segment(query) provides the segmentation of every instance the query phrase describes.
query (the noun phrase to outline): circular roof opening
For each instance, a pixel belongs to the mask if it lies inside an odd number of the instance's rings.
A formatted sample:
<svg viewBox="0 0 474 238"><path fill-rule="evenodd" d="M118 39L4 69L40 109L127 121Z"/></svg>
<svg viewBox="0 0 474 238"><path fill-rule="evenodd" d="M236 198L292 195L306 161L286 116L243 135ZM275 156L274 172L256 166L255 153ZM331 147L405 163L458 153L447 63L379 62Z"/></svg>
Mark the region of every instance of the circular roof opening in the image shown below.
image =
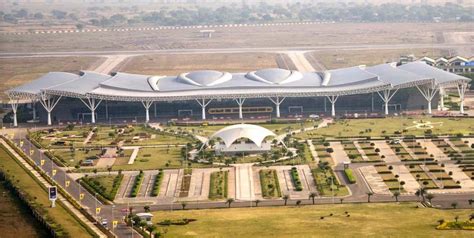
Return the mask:
<svg viewBox="0 0 474 238"><path fill-rule="evenodd" d="M227 81L231 79L233 77L230 73L211 70L203 70L199 71L193 71L188 73L184 73L179 75L178 78L189 84L192 84L198 86L211 86L219 84Z"/></svg>
<svg viewBox="0 0 474 238"><path fill-rule="evenodd" d="M264 69L252 72L250 72L245 76L248 78L270 84L283 84L299 80L303 77L301 73L297 71L292 71L284 69L278 68L270 68L268 69Z"/></svg>

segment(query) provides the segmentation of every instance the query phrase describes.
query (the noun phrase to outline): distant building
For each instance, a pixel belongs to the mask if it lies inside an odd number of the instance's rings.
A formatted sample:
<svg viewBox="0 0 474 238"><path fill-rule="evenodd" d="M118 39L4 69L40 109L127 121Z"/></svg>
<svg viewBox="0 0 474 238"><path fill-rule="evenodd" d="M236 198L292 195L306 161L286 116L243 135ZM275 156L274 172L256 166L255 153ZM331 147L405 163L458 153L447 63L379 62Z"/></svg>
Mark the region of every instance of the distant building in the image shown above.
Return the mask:
<svg viewBox="0 0 474 238"><path fill-rule="evenodd" d="M435 59L426 56L418 59L413 55L409 55L405 56L401 56L399 62L401 64L405 64L411 62L418 61L422 61L428 64L428 65L436 67L452 73L461 74L470 73L474 73L474 57L469 58L465 58L460 56L455 56L450 58L442 57Z"/></svg>

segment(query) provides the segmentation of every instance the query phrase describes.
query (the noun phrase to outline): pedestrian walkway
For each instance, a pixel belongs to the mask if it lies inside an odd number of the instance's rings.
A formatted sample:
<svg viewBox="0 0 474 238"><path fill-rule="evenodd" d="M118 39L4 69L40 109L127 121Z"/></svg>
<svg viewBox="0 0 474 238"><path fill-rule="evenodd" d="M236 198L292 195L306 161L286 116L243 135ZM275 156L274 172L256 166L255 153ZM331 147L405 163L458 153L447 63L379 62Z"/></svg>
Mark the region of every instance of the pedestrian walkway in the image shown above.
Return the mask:
<svg viewBox="0 0 474 238"><path fill-rule="evenodd" d="M79 211L66 199L65 199L60 192L56 195L58 196L58 200L61 201L64 206L70 211L79 219L98 235L100 237L108 237L101 231L90 221ZM13 149L2 139L0 139L0 143L5 146L10 153L27 169L38 179L38 181L46 187L51 187L52 185L47 181L28 163Z"/></svg>
<svg viewBox="0 0 474 238"><path fill-rule="evenodd" d="M374 194L377 194L392 195L392 194L380 175L377 171L374 166L363 166L365 167L360 167L359 170L364 177L367 183Z"/></svg>
<svg viewBox="0 0 474 238"><path fill-rule="evenodd" d="M330 142L330 146L333 150L333 153L330 153L332 160L333 158L334 163L336 166L340 164L349 163L351 162L350 158L349 158L344 150L343 146L342 146L341 142Z"/></svg>
<svg viewBox="0 0 474 238"><path fill-rule="evenodd" d="M363 149L362 148L358 142L359 141L354 141L353 143L355 147L361 156L364 161L368 161L370 160Z"/></svg>
<svg viewBox="0 0 474 238"><path fill-rule="evenodd" d="M384 160L387 163L393 163L400 162L400 160L390 147L385 141L372 141L377 149L378 147L380 151L380 155L382 155L385 157Z"/></svg>
<svg viewBox="0 0 474 238"><path fill-rule="evenodd" d="M318 164L320 161L320 159L317 153L313 143L312 144L312 140L307 140L307 143L310 151L313 158L313 162L314 161Z"/></svg>
<svg viewBox="0 0 474 238"><path fill-rule="evenodd" d="M449 157L445 154L431 141L422 140L418 140L422 147L426 147L429 154L433 154L436 161L444 163L444 169L447 173L452 172L451 176L455 182L459 181L462 189L470 190L474 191L474 181L470 179L471 178L465 174L463 170L457 166L459 165L452 163L446 163L444 162L450 161Z"/></svg>
<svg viewBox="0 0 474 238"><path fill-rule="evenodd" d="M253 180L254 178L252 174L253 172L252 166L254 165L251 163L246 163L244 164L234 164L231 166L235 167L236 186L236 200L247 200L251 201L255 199L254 188L254 182Z"/></svg>
<svg viewBox="0 0 474 238"><path fill-rule="evenodd" d="M137 156L140 149L140 146L124 146L120 147L124 150L128 150L129 149L133 150L133 151L129 159L128 163L129 165L134 164L134 162Z"/></svg>

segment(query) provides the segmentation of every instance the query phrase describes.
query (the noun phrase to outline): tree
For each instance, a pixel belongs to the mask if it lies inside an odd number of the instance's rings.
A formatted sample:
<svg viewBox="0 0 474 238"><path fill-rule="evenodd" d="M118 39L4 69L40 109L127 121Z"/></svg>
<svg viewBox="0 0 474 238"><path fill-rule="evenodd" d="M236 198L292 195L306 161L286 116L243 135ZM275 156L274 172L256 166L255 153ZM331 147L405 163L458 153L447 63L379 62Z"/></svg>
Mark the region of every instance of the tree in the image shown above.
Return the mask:
<svg viewBox="0 0 474 238"><path fill-rule="evenodd" d="M315 202L315 197L318 195L314 192L311 192L309 195L309 199L312 199L312 203L314 206Z"/></svg>
<svg viewBox="0 0 474 238"><path fill-rule="evenodd" d="M97 174L98 170L97 169L93 169L93 173L96 174Z"/></svg>
<svg viewBox="0 0 474 238"><path fill-rule="evenodd" d="M400 196L400 192L399 191L395 191L393 194L393 195L395 199L397 203L398 201L398 197Z"/></svg>
<svg viewBox="0 0 474 238"><path fill-rule="evenodd" d="M372 202L371 201L370 199L373 194L374 196L374 193L372 192L368 192L366 193L368 198L368 203Z"/></svg>
<svg viewBox="0 0 474 238"><path fill-rule="evenodd" d="M182 210L186 210L185 209L187 205L187 203L185 202L181 202Z"/></svg>
<svg viewBox="0 0 474 238"><path fill-rule="evenodd" d="M79 30L83 30L84 28L84 24L79 23L77 24L76 25L76 29ZM111 133L114 134L112 131ZM110 132L109 135L110 136Z"/></svg>
<svg viewBox="0 0 474 238"><path fill-rule="evenodd" d="M107 169L109 176L111 172L112 171L112 167L108 166L107 165Z"/></svg>
<svg viewBox="0 0 474 238"><path fill-rule="evenodd" d="M155 231L156 227L155 225L148 225L147 224L146 229L149 233L151 237L151 234Z"/></svg>
<svg viewBox="0 0 474 238"><path fill-rule="evenodd" d="M455 218L454 218L456 223L458 223L459 216L457 215L456 214Z"/></svg>
<svg viewBox="0 0 474 238"><path fill-rule="evenodd" d="M440 219L436 222L440 223L438 224L441 225L446 221L444 219Z"/></svg>
<svg viewBox="0 0 474 238"><path fill-rule="evenodd" d="M469 199L468 202L472 209L472 204L474 203L474 199Z"/></svg>
<svg viewBox="0 0 474 238"><path fill-rule="evenodd" d="M257 208L258 206L258 205L261 201L257 199L256 201L255 199L255 204Z"/></svg>
<svg viewBox="0 0 474 238"><path fill-rule="evenodd" d="M425 202L425 199L426 189L422 187L418 189L415 193L415 195L419 197L421 196L423 202Z"/></svg>
<svg viewBox="0 0 474 238"><path fill-rule="evenodd" d="M301 200L297 200L296 202L296 206L300 206L301 202Z"/></svg>
<svg viewBox="0 0 474 238"><path fill-rule="evenodd" d="M456 209L458 205L458 203L457 202L453 202L452 204L451 202L451 207L454 209Z"/></svg>
<svg viewBox="0 0 474 238"><path fill-rule="evenodd" d="M227 203L229 208L231 207L231 205L234 201L234 199L232 198L228 198L226 202Z"/></svg>
<svg viewBox="0 0 474 238"><path fill-rule="evenodd" d="M431 202L434 197L434 195L430 193L429 193L425 196L429 203L431 204Z"/></svg>
<svg viewBox="0 0 474 238"><path fill-rule="evenodd" d="M290 198L289 195L285 194L286 195L282 195L284 196L282 197L284 201L284 204L286 207L288 199Z"/></svg>
<svg viewBox="0 0 474 238"><path fill-rule="evenodd" d="M146 205L148 206L144 206L144 211L146 212L150 212L150 206Z"/></svg>

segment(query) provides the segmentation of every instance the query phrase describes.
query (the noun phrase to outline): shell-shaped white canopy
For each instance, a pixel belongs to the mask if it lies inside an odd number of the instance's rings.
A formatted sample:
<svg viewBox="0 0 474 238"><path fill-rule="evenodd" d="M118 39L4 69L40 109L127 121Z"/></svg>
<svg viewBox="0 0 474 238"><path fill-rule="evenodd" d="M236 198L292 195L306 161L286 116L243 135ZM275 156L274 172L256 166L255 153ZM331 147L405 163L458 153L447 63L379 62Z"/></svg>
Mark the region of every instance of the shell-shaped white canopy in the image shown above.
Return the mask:
<svg viewBox="0 0 474 238"><path fill-rule="evenodd" d="M235 125L228 126L214 133L209 139L216 138L221 138L224 142L225 146L228 148L237 140L241 138L247 138L254 142L260 148L263 142L266 137L271 136L276 137L276 134L269 130L263 127L255 125L249 124L237 124Z"/></svg>

